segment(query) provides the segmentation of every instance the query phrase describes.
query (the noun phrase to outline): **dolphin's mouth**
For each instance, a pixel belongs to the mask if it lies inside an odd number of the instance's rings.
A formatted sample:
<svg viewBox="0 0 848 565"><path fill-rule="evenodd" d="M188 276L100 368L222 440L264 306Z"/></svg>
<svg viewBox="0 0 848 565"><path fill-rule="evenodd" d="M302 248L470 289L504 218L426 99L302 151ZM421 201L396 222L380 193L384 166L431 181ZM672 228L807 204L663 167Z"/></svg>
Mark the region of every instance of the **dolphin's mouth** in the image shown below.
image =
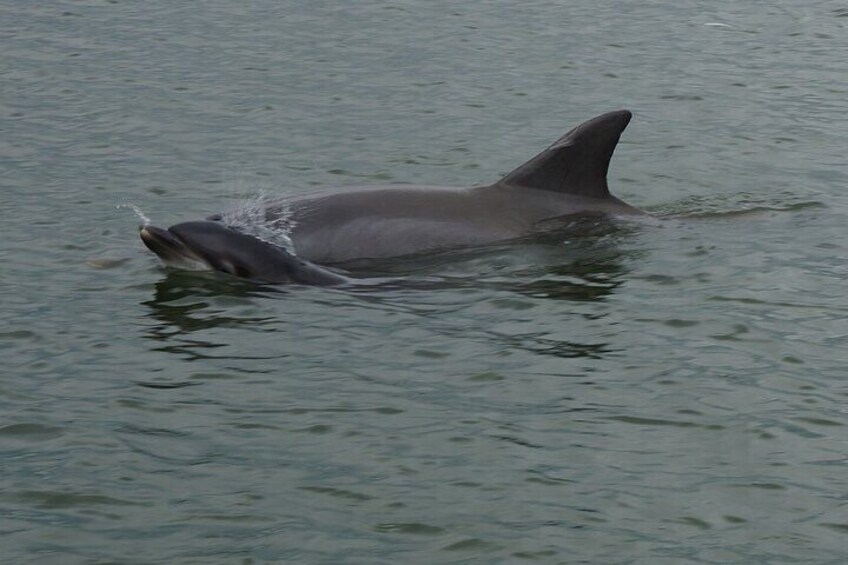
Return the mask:
<svg viewBox="0 0 848 565"><path fill-rule="evenodd" d="M158 256L167 266L188 270L209 270L211 265L190 248L175 234L169 230L148 225L141 228L140 236L145 246Z"/></svg>

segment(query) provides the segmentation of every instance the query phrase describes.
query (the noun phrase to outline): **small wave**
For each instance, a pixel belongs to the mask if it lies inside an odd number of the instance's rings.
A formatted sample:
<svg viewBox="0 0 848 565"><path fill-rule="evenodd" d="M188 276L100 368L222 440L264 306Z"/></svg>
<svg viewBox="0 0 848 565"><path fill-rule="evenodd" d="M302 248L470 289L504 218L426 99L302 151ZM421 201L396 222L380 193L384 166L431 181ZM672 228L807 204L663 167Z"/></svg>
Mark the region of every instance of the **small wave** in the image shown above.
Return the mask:
<svg viewBox="0 0 848 565"><path fill-rule="evenodd" d="M739 194L737 199L724 198L716 199L700 197L694 197L651 210L659 216L683 218L731 218L741 216L752 216L776 212L795 212L809 209L824 208L825 204L819 201L811 200L797 200L793 201L794 195L790 196L783 200L779 199L761 199Z"/></svg>

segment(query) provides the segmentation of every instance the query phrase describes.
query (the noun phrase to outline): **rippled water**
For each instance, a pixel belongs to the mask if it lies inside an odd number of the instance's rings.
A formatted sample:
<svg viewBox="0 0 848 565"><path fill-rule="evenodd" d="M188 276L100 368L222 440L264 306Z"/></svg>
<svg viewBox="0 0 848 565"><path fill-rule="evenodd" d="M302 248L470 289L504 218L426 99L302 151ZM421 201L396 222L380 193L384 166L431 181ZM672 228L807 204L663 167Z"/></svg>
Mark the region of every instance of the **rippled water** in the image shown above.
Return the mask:
<svg viewBox="0 0 848 565"><path fill-rule="evenodd" d="M6 563L842 563L848 549L846 221L848 217L846 7L837 1L717 2L336 2L3 2L1 113L3 373L0 382L0 550ZM569 239L396 263L390 269L437 284L375 291L264 287L218 276L164 271L139 242L134 204L159 225L213 214L255 194L287 195L332 186L397 182L462 186L492 181L586 118L622 106L635 112L611 167L612 192L657 216L638 221L580 222Z"/></svg>

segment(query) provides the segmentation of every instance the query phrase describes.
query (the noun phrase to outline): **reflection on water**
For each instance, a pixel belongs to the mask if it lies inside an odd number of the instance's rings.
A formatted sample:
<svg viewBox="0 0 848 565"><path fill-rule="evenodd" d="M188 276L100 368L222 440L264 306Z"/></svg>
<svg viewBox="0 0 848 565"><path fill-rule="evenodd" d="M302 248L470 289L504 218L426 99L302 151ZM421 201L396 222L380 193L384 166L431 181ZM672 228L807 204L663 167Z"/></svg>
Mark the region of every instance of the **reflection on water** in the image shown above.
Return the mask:
<svg viewBox="0 0 848 565"><path fill-rule="evenodd" d="M545 333L536 333L511 336L507 335L500 336L501 341L505 346L517 348L533 353L563 358L587 358L598 359L615 350L608 343L581 343L560 339L552 339Z"/></svg>
<svg viewBox="0 0 848 565"><path fill-rule="evenodd" d="M266 317L255 317L237 318L229 316L204 316L198 315L209 309L215 298L224 296L234 299L248 299L265 295L276 290L250 281L241 280L215 273L168 272L165 277L154 285L154 297L144 303L151 311L151 316L164 324L154 329L153 339L169 337L179 333L188 333L221 326L234 326L243 324L260 325L271 319Z"/></svg>
<svg viewBox="0 0 848 565"><path fill-rule="evenodd" d="M560 231L544 236L551 249L551 258L543 268L544 272L528 282L519 283L515 291L532 296L558 300L591 301L607 298L623 284L629 271L628 262L639 254L628 244L630 240L637 238L639 233L637 224L603 216L592 216L574 219Z"/></svg>
<svg viewBox="0 0 848 565"><path fill-rule="evenodd" d="M209 330L247 326L254 329L262 327L274 321L274 317L256 315L252 313L236 316L239 306L249 305L252 299L278 290L254 283L212 273L180 272L169 271L163 279L155 284L153 298L143 303L150 310L150 317L159 322L149 328L145 338L162 343L152 350L183 355L190 359L212 358L211 350L230 346L226 341L216 342L208 339L198 339L198 335L209 335Z"/></svg>
<svg viewBox="0 0 848 565"><path fill-rule="evenodd" d="M515 290L523 294L550 299L580 301L591 301L606 298L621 286L628 271L622 260L626 255L622 254L599 253L598 255L588 258L581 258L561 264L546 267L543 275L532 281L518 285Z"/></svg>

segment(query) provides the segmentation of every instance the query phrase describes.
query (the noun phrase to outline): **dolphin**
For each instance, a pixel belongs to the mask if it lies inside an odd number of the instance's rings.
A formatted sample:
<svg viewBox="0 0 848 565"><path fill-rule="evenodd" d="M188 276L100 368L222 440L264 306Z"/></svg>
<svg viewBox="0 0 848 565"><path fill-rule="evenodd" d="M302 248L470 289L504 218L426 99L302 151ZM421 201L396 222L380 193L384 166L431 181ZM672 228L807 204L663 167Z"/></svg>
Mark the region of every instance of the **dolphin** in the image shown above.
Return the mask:
<svg viewBox="0 0 848 565"><path fill-rule="evenodd" d="M228 214L216 214L204 220L179 223L167 229L144 225L139 233L144 244L169 266L214 270L263 282L332 286L348 284L355 280L336 270L341 266L362 260L375 260L486 245L529 237L560 229L571 215L582 214L629 215L643 213L610 194L606 176L614 149L633 114L625 109L599 115L572 129L545 150L490 185L461 188L403 185L350 188L334 192L271 202L260 211L262 221L272 226L284 222L293 250L226 224Z"/></svg>

